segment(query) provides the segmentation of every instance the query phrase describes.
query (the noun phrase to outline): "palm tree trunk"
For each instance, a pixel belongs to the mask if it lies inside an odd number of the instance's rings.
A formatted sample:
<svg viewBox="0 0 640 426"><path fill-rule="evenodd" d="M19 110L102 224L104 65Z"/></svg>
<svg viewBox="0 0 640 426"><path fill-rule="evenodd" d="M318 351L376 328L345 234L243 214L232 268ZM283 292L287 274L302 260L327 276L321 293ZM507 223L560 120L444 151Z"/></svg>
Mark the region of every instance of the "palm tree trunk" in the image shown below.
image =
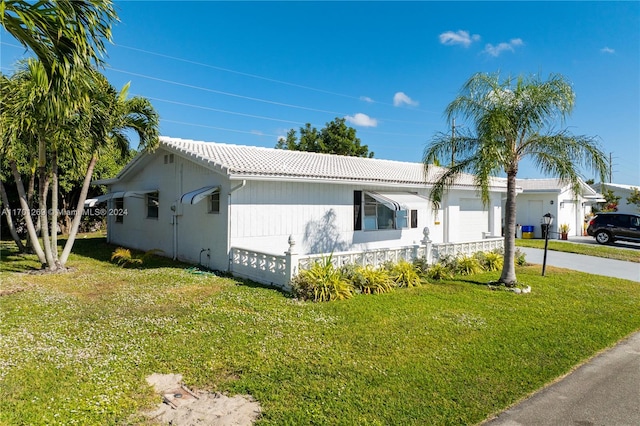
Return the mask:
<svg viewBox="0 0 640 426"><path fill-rule="evenodd" d="M2 202L4 206L4 212L6 219L7 224L9 228L10 233L17 246L20 253L24 253L27 251L20 238L15 228L12 217L8 197L4 185L2 181L0 181L0 194Z"/></svg>
<svg viewBox="0 0 640 426"><path fill-rule="evenodd" d="M61 255L59 259L59 264L64 267L73 246L79 227L84 209L84 205L88 192L94 168L98 158L97 154L94 153L88 165L78 201L76 211L68 237Z"/></svg>
<svg viewBox="0 0 640 426"><path fill-rule="evenodd" d="M507 172L507 195L506 199L505 210L504 261L501 276L499 281L506 285L513 285L517 282L515 270L515 243L516 221L516 172Z"/></svg>
<svg viewBox="0 0 640 426"><path fill-rule="evenodd" d="M10 160L9 162L19 195L20 205L22 209L24 219L26 224L29 237L29 241L32 248L43 266L46 264L46 258L44 252L40 246L36 231L30 213L30 208L27 202L27 198L22 180L16 164L15 160Z"/></svg>
<svg viewBox="0 0 640 426"><path fill-rule="evenodd" d="M58 257L57 237L58 221L58 188L59 190L58 178L57 151L54 147L52 154L52 161L51 168L52 166L51 205L51 217L50 221L51 225L51 249L54 262L57 263ZM56 264L56 269L60 266Z"/></svg>
<svg viewBox="0 0 640 426"><path fill-rule="evenodd" d="M39 166L39 209L41 220L41 236L43 240L43 245L47 269L54 269L55 266L51 248L51 241L49 233L47 206L47 190L49 185L46 166Z"/></svg>

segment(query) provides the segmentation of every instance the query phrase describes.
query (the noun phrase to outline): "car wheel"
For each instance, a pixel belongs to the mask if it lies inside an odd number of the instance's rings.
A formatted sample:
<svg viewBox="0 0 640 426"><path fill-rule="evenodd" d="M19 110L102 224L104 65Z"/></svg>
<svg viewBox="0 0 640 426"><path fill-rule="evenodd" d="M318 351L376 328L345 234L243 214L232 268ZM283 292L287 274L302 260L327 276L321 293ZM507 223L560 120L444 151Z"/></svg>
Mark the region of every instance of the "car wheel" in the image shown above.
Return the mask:
<svg viewBox="0 0 640 426"><path fill-rule="evenodd" d="M608 244L612 242L612 239L610 234L606 231L598 231L595 235L595 237L596 241L600 244Z"/></svg>

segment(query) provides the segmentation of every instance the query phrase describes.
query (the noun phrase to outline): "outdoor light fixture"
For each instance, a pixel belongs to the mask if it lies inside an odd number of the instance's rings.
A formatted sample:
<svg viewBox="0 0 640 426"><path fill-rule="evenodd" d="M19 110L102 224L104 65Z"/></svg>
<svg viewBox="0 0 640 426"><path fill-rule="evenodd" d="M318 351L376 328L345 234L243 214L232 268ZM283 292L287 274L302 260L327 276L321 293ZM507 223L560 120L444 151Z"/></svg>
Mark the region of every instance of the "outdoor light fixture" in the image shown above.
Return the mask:
<svg viewBox="0 0 640 426"><path fill-rule="evenodd" d="M544 225L543 229L546 229L545 238L544 254L543 258L542 275L543 277L545 275L546 263L547 256L548 242L551 224L553 223L553 217L549 211L547 214L543 215L542 220L542 224Z"/></svg>

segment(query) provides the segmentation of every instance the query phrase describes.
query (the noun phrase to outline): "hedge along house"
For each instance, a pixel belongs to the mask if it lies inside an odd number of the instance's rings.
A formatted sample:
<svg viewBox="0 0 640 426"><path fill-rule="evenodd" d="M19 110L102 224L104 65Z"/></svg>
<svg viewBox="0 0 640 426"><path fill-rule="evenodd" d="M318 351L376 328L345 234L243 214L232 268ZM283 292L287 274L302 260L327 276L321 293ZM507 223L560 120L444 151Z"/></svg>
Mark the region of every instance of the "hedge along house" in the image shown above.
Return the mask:
<svg viewBox="0 0 640 426"><path fill-rule="evenodd" d="M516 222L523 226L534 226L534 238L543 238L541 223L543 214L551 213L554 219L550 229L549 238L560 238L559 226L563 224L569 225L568 236L578 236L583 235L585 218L591 211L591 206L603 200L602 196L580 179L580 193L576 196L572 191L570 183L553 178L547 179L517 179L517 186L523 190L518 193L516 200L517 215Z"/></svg>
<svg viewBox="0 0 640 426"><path fill-rule="evenodd" d="M288 250L293 240L300 255L384 249L418 244L425 238L424 229L428 227L430 240L434 243L458 242L480 240L489 235L500 235L501 217L501 199L506 190L506 183L498 178L492 188L490 206L484 208L474 188L472 175L462 176L436 210L428 199L430 189L423 164L204 142L161 137L159 148L152 152L141 152L113 179L93 182L108 186L108 193L89 202L94 203L107 201L114 214L108 216L108 242L140 250L160 249L167 256L216 270L236 272L232 265L234 248L277 256Z"/></svg>

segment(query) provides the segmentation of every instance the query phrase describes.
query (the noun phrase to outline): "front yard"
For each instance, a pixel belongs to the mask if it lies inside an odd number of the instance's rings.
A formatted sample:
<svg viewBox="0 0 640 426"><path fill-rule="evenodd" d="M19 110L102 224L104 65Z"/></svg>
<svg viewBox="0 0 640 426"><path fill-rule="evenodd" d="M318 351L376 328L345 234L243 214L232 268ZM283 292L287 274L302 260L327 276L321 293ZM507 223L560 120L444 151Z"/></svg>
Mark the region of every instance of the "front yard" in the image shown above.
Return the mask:
<svg viewBox="0 0 640 426"><path fill-rule="evenodd" d="M251 395L261 403L263 414L259 424L272 425L324 424L435 425L477 423L523 398L629 334L640 329L640 284L550 268L544 278L537 267L518 267L518 280L532 287L530 295L490 290L482 284L496 279L499 273L487 273L379 295L358 295L349 300L324 303L300 302L278 291L227 278L190 273L187 266L156 257L139 269L123 269L107 261L114 248L99 238L80 239L69 265L76 270L65 274L43 275L23 273L38 266L32 257L16 256L4 242L0 270L0 385L0 424L151 424L137 413L159 401L144 380L153 373L180 373L190 387Z"/></svg>

